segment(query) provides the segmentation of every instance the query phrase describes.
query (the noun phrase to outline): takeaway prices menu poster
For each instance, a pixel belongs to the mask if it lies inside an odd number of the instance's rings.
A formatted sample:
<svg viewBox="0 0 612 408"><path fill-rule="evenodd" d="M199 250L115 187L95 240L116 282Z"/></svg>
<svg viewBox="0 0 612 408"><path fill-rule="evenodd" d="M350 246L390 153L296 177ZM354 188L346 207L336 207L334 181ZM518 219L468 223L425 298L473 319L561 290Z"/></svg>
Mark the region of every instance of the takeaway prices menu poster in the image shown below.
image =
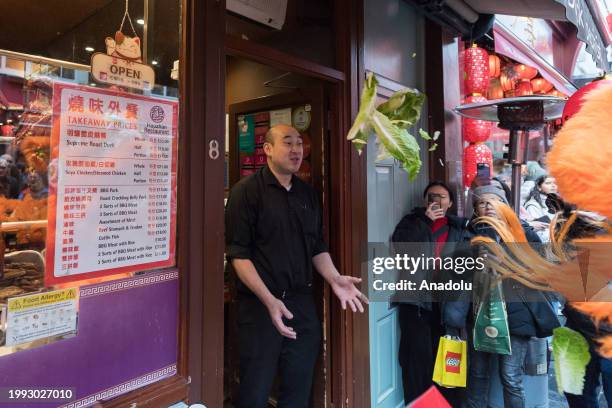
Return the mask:
<svg viewBox="0 0 612 408"><path fill-rule="evenodd" d="M53 97L53 126L51 148L49 218L45 280L46 284L54 284L174 265L175 251L177 143L178 133L178 102L89 87L55 83Z"/></svg>

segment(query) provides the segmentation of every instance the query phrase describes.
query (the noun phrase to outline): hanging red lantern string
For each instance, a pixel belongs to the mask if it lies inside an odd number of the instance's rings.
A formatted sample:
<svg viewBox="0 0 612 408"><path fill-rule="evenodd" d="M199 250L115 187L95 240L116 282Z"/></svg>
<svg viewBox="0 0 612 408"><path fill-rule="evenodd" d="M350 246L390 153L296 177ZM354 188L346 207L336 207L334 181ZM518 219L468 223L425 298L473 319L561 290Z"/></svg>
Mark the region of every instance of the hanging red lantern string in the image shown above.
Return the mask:
<svg viewBox="0 0 612 408"><path fill-rule="evenodd" d="M529 80L522 80L517 86L515 90L515 96L527 96L532 95L534 94L531 83Z"/></svg>
<svg viewBox="0 0 612 408"><path fill-rule="evenodd" d="M470 143L485 142L489 137L491 132L492 122L463 117L462 120L462 132L465 141ZM465 104L482 102L487 101L486 97L480 96L468 96L464 102Z"/></svg>
<svg viewBox="0 0 612 408"><path fill-rule="evenodd" d="M501 62L500 58L496 55L495 54L491 54L490 56L489 54L489 74L491 78L497 78L500 76L501 72Z"/></svg>
<svg viewBox="0 0 612 408"><path fill-rule="evenodd" d="M520 79L526 79L530 80L537 76L538 72L537 69L523 64L519 64L514 67L514 69Z"/></svg>
<svg viewBox="0 0 612 408"><path fill-rule="evenodd" d="M465 89L466 94L485 94L489 85L489 64L488 53L483 49L474 44L473 46L465 50L464 67Z"/></svg>
<svg viewBox="0 0 612 408"><path fill-rule="evenodd" d="M477 164L482 163L487 163L491 169L493 168L492 159L492 153L487 145L480 143L475 143L465 147L463 154L463 165L464 187L470 187L477 174Z"/></svg>

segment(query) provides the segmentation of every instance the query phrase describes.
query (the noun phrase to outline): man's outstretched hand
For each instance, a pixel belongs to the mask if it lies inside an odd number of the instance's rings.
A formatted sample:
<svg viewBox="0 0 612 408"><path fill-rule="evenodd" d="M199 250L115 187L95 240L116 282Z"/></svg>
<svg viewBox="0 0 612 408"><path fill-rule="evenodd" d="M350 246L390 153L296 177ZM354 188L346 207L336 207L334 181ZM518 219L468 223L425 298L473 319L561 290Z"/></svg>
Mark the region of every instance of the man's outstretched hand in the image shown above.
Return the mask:
<svg viewBox="0 0 612 408"><path fill-rule="evenodd" d="M340 275L334 278L332 282L330 282L332 289L340 301L344 311L349 306L354 313L358 310L363 313L364 311L363 303L368 304L369 302L367 298L355 285L361 283L362 279L350 276Z"/></svg>

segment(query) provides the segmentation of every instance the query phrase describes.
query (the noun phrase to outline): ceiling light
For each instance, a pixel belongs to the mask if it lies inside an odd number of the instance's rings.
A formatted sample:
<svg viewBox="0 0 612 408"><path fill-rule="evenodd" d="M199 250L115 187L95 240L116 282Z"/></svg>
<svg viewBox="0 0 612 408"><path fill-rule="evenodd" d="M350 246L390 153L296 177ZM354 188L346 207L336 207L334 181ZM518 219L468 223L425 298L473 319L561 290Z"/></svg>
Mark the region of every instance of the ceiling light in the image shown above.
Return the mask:
<svg viewBox="0 0 612 408"><path fill-rule="evenodd" d="M155 60L154 60L150 63L153 65L158 65L158 62Z"/></svg>
<svg viewBox="0 0 612 408"><path fill-rule="evenodd" d="M145 24L145 20L143 19L137 19L136 21L139 25L143 25Z"/></svg>
<svg viewBox="0 0 612 408"><path fill-rule="evenodd" d="M95 50L94 48L90 46L86 46L85 49L85 51L90 52L96 51Z"/></svg>

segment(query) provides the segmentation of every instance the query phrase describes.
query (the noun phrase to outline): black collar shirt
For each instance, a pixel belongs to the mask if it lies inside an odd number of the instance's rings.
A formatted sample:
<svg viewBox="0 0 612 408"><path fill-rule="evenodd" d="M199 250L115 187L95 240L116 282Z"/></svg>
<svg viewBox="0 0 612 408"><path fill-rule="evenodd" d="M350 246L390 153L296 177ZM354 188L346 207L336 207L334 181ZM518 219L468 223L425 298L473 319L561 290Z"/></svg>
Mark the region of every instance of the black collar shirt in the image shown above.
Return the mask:
<svg viewBox="0 0 612 408"><path fill-rule="evenodd" d="M243 179L232 188L226 207L225 217L226 233L226 255L229 262L233 259L248 259L252 261L259 275L271 293L277 297L283 297L285 292L310 290L312 283L312 258L328 250L323 240L321 211L315 189L295 176L292 177L291 188L288 190L280 184L267 165L254 174ZM244 293L251 292L238 280L238 291Z"/></svg>

